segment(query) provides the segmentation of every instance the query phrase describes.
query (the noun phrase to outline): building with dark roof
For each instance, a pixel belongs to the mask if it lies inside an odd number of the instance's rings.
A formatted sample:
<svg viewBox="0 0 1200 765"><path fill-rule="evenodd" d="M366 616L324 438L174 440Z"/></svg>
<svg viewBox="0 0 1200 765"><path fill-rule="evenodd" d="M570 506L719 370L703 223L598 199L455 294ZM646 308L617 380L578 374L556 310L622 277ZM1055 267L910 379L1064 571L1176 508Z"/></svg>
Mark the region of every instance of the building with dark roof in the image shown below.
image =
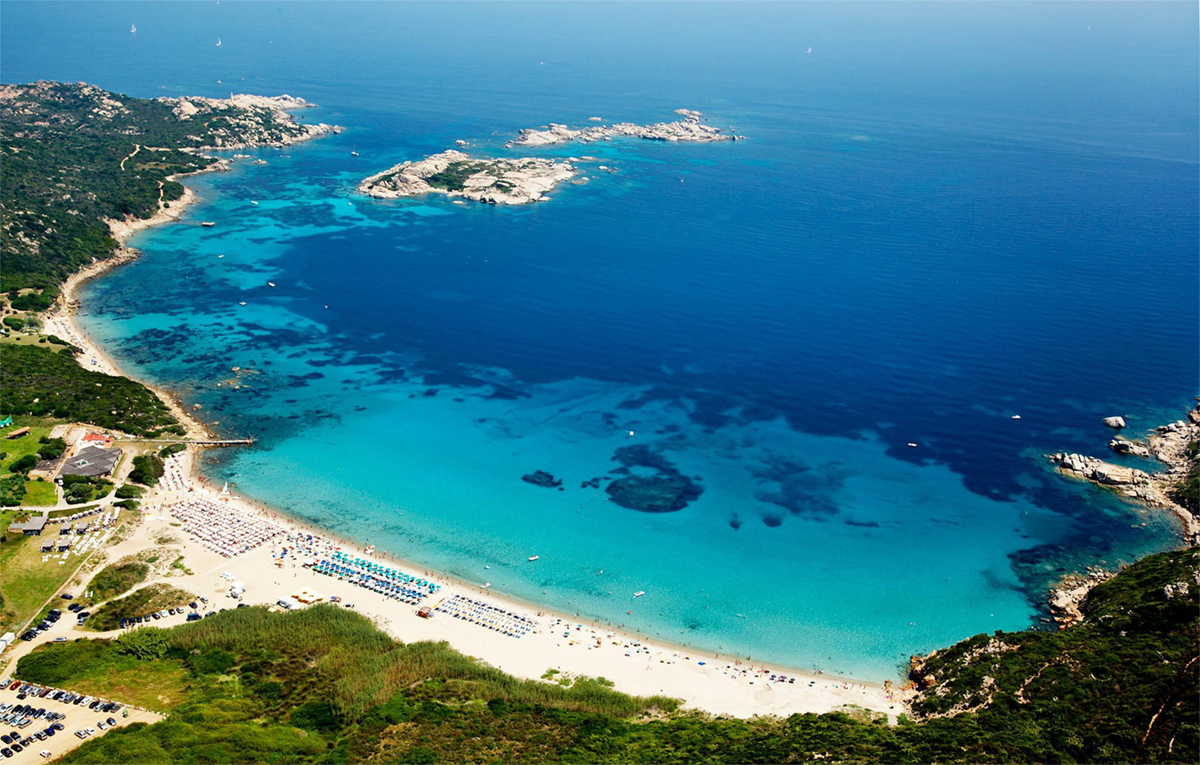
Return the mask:
<svg viewBox="0 0 1200 765"><path fill-rule="evenodd" d="M108 450L93 446L88 446L67 460L60 472L60 476L73 475L89 477L98 477L107 475L112 472L121 457L121 451L117 449Z"/></svg>
<svg viewBox="0 0 1200 765"><path fill-rule="evenodd" d="M8 529L9 533L22 533L27 536L40 535L45 528L48 518L48 514L43 514L35 516L24 522L10 525Z"/></svg>

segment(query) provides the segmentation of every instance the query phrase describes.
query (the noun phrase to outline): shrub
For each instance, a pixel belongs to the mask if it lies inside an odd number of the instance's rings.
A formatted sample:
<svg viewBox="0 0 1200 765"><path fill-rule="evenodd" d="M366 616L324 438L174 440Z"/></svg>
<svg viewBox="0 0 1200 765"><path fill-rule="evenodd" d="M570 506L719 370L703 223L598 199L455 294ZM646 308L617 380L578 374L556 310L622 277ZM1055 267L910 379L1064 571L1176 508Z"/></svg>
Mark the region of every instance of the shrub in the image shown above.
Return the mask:
<svg viewBox="0 0 1200 765"><path fill-rule="evenodd" d="M140 660L148 660L161 659L165 657L170 646L170 640L166 631L155 627L141 627L122 635L114 642L114 649L117 653L130 656Z"/></svg>

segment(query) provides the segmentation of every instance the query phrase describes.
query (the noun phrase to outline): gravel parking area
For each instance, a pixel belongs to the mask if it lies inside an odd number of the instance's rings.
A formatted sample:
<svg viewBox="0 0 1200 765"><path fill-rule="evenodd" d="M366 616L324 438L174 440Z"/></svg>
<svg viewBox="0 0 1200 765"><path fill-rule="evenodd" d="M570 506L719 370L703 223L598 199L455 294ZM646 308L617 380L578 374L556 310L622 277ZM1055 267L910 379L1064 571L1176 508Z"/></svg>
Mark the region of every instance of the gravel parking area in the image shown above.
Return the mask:
<svg viewBox="0 0 1200 765"><path fill-rule="evenodd" d="M163 718L158 714L122 705L111 700L83 696L61 689L53 689L4 679L0 684L0 765L25 765L50 761L79 746L85 741L103 735L113 728L137 722L153 723ZM47 728L55 730L52 736Z"/></svg>

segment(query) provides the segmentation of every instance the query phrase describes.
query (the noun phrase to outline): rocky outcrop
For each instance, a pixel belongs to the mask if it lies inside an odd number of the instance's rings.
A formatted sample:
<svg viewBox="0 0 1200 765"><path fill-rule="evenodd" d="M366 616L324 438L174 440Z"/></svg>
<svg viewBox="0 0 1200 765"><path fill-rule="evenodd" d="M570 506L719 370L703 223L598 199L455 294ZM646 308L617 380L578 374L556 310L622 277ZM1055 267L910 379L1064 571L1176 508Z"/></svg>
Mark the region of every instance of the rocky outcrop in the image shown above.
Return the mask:
<svg viewBox="0 0 1200 765"><path fill-rule="evenodd" d="M200 149L233 149L249 147L278 147L290 145L340 131L340 127L323 123L307 124L298 122L290 112L315 106L301 98L284 95L271 97L231 93L228 99L198 97L160 98L155 100L172 106L173 113L182 121L191 121L203 126L203 135L190 136L203 144Z"/></svg>
<svg viewBox="0 0 1200 765"><path fill-rule="evenodd" d="M668 142L713 142L744 139L744 137L704 124L702 112L678 108L675 113L681 116L680 120L644 125L629 123L618 123L611 125L598 125L575 129L562 124L551 123L547 128L521 130L512 145L527 146L542 146L570 142L588 143L607 140L617 137L627 137Z"/></svg>
<svg viewBox="0 0 1200 765"><path fill-rule="evenodd" d="M538 470L533 473L522 475L522 481L537 486L548 488L560 488L562 485L562 480L557 478L552 474L542 470Z"/></svg>
<svg viewBox="0 0 1200 765"><path fill-rule="evenodd" d="M1124 439L1119 437L1110 440L1109 447L1116 453L1125 456L1132 456L1144 459L1151 459L1152 455L1149 448L1145 445L1141 443Z"/></svg>
<svg viewBox="0 0 1200 765"><path fill-rule="evenodd" d="M1083 619L1082 605L1087 595L1093 587L1113 577L1115 573L1098 568L1090 568L1083 574L1070 574L1063 578L1051 592L1048 598L1048 605L1052 615L1052 619L1062 629Z"/></svg>
<svg viewBox="0 0 1200 765"><path fill-rule="evenodd" d="M1200 541L1200 520L1192 509L1183 507L1172 499L1171 493L1184 478L1192 461L1187 452L1190 444L1200 440L1200 406L1189 411L1186 419L1156 428L1144 442L1120 438L1110 440L1109 447L1119 454L1157 460L1166 470L1152 473L1080 454L1059 452L1046 457L1063 475L1092 482L1154 507L1169 509L1183 522L1185 539L1192 543ZM1119 420L1123 428L1124 420L1118 417L1104 420Z"/></svg>
<svg viewBox="0 0 1200 765"><path fill-rule="evenodd" d="M1110 428L1118 429L1122 429L1126 427L1126 423L1123 417L1117 416L1107 417L1103 419L1103 423Z"/></svg>
<svg viewBox="0 0 1200 765"><path fill-rule="evenodd" d="M413 162L404 162L363 180L357 187L360 193L379 198L399 198L439 193L485 203L511 205L545 201L547 193L557 184L573 177L577 171L571 163L539 158L474 158L463 152L450 150Z"/></svg>

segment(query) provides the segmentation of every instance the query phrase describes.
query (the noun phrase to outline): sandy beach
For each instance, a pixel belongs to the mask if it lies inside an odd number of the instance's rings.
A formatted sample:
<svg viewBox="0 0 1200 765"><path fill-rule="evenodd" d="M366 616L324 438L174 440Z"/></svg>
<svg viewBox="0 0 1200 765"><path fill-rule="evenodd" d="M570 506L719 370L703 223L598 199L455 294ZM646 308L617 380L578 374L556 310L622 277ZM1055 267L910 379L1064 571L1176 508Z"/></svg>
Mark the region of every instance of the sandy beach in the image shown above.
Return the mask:
<svg viewBox="0 0 1200 765"><path fill-rule="evenodd" d="M871 684L733 659L649 640L512 600L491 590L482 590L404 561L366 553L362 547L293 521L286 513L246 498L221 493L196 472L195 448L169 459L169 470L163 484L146 494L134 532L106 553L109 562L160 546L168 536L192 573L164 572L141 586L163 581L209 599L208 610L236 606L228 594L232 581L248 583L241 602L270 605L304 590L350 604L395 638L407 642L426 640L446 641L457 650L518 677L538 679L552 669L562 676L605 677L620 691L638 695L663 694L682 699L687 708L740 717L829 711L854 706L895 717L904 710L900 691ZM357 586L348 579L317 573L310 565L339 551L436 582L441 588L418 605L432 607L455 600L530 618L536 626L521 637L511 637L435 609L431 619L418 617L418 607ZM83 349L79 359L85 367L120 375L119 366L75 324L76 290L81 283L138 256L124 247L118 256L78 272L64 285L60 302L45 319L45 329ZM213 509L213 522L196 524L195 532L221 534L222 522L260 528L278 527L279 533L264 544L229 558L215 551L224 540L203 542L171 514L185 504ZM196 197L190 189L182 199L149 220L112 223L113 236L123 244L134 232L179 218ZM207 437L207 432L167 391L155 389L194 437ZM42 642L36 639L9 652L10 663ZM72 627L75 636L98 636ZM227 542L238 535L231 524Z"/></svg>

